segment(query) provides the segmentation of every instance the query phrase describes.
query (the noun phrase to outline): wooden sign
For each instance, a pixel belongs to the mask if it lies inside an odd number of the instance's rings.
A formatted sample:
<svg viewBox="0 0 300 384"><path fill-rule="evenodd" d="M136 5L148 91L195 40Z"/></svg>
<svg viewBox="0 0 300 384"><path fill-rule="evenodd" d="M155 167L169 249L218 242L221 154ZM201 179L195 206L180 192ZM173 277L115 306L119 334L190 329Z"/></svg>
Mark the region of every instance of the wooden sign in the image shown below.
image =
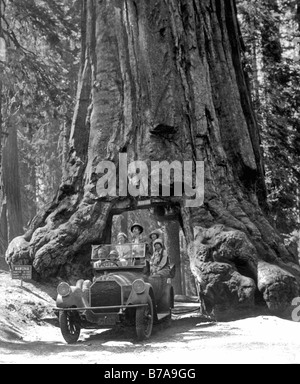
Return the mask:
<svg viewBox="0 0 300 384"><path fill-rule="evenodd" d="M11 273L12 279L26 280L31 279L32 279L32 266L30 265L13 265L12 268Z"/></svg>

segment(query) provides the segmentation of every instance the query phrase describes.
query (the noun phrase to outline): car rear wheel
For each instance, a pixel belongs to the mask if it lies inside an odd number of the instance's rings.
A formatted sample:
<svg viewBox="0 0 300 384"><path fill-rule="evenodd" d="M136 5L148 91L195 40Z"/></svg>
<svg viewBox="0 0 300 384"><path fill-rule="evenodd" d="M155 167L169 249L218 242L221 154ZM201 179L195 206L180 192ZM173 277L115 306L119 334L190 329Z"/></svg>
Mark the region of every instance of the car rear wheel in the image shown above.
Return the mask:
<svg viewBox="0 0 300 384"><path fill-rule="evenodd" d="M65 311L60 311L59 314L59 321L61 332L65 340L68 344L76 343L79 337L81 329L79 317L77 313L70 311L71 312Z"/></svg>
<svg viewBox="0 0 300 384"><path fill-rule="evenodd" d="M150 296L148 296L147 301L147 306L139 308L136 309L136 329L137 339L140 340L148 339L151 335L153 326L153 304L152 300Z"/></svg>

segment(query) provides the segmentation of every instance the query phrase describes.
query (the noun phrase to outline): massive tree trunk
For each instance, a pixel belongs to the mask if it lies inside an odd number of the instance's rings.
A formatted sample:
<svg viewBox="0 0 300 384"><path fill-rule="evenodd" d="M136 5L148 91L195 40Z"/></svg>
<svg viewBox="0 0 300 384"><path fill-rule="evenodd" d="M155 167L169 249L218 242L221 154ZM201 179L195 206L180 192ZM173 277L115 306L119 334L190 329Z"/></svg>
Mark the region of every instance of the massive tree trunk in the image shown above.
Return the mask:
<svg viewBox="0 0 300 384"><path fill-rule="evenodd" d="M90 275L89 262L91 245L108 239L107 231L114 213L139 207L143 198L129 196L98 196L96 186L97 182L103 175L97 167L102 160L113 161L118 168L124 169L124 164L119 164L119 154L127 155L128 161L143 160L150 166L150 161L204 161L205 177L204 203L198 207L187 207L185 196L164 197L164 201L174 208L188 244L191 266L208 310L219 307L230 309L255 306L255 297L261 297L271 310L284 311L299 292L299 270L295 255L289 252L267 219L266 192L259 134L240 60L241 45L234 0L208 0L195 1L185 0L107 0L99 1L83 0L82 35L82 55L76 106L72 126L67 174L53 203L37 216L25 237L22 250L11 243L6 255L7 262L20 262L29 255L36 271L42 276L60 275L72 279ZM157 208L157 216L161 218L164 212Z"/></svg>

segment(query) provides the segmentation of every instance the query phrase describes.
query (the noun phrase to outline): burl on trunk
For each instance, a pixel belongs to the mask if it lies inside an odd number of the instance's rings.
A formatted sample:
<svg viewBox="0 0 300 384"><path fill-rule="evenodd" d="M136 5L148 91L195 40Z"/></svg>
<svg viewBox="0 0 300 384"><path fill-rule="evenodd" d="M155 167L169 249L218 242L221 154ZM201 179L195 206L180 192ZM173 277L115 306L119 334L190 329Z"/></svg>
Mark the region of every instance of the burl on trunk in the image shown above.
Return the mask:
<svg viewBox="0 0 300 384"><path fill-rule="evenodd" d="M169 197L169 203L175 203L188 245L192 271L199 283L201 294L208 310L218 307L225 309L253 307L258 299L263 300L269 309L278 313L286 310L294 297L299 295L300 270L296 255L285 247L281 238L268 221L264 175L259 135L241 62L241 43L234 0L208 0L137 0L85 0L82 11L82 53L77 98L70 140L71 149L64 179L55 199L36 217L25 235L12 241L6 253L7 263L30 262L40 276L82 277L89 274L89 257L92 244L108 241L112 214L122 204L125 209L135 207L141 197L111 196L102 197L97 193L96 184L103 175L97 166L104 160L112 161L119 170L119 154L126 154L128 161L141 160L150 166L151 161L204 162L204 203L197 207L185 207L185 196Z"/></svg>

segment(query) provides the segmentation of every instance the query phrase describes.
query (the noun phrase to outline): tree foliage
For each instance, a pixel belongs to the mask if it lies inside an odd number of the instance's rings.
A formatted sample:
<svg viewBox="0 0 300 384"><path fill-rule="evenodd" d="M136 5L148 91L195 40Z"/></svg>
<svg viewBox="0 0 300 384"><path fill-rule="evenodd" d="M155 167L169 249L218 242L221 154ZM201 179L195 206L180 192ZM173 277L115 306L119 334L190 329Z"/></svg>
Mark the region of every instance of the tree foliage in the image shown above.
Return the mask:
<svg viewBox="0 0 300 384"><path fill-rule="evenodd" d="M12 122L17 124L23 214L26 224L44 204L52 198L60 182L66 152L68 132L71 124L76 89L80 46L80 24L81 0L2 0L3 7L2 22L2 32L7 44L7 62L1 66L3 83L2 104L4 140L9 133L9 128ZM299 39L300 12L299 0L253 0L247 1L237 0L238 12L242 37L245 45L244 66L249 78L253 101L261 134L261 145L263 149L270 210L276 226L282 233L290 233L299 224L299 186L300 171L298 161L300 151L299 106L299 84L300 80Z"/></svg>
<svg viewBox="0 0 300 384"><path fill-rule="evenodd" d="M63 150L66 130L70 127L74 102L78 68L78 59L80 47L80 1L54 0L49 2L37 0L15 0L5 2L2 23L4 37L7 43L7 61L4 68L2 105L3 123L3 129L9 135L9 120L12 113L17 114L18 128L18 139L23 201L23 213L27 223L38 210L48 201L52 199L60 181L62 170Z"/></svg>
<svg viewBox="0 0 300 384"><path fill-rule="evenodd" d="M260 128L266 174L266 182L268 190L268 200L271 214L278 229L283 233L288 234L299 226L299 193L300 169L298 160L300 152L299 108L300 76L299 48L297 44L299 40L299 6L297 1L260 1L252 0L250 1L238 1L238 9L242 34L245 44L244 64L249 77L256 114Z"/></svg>

